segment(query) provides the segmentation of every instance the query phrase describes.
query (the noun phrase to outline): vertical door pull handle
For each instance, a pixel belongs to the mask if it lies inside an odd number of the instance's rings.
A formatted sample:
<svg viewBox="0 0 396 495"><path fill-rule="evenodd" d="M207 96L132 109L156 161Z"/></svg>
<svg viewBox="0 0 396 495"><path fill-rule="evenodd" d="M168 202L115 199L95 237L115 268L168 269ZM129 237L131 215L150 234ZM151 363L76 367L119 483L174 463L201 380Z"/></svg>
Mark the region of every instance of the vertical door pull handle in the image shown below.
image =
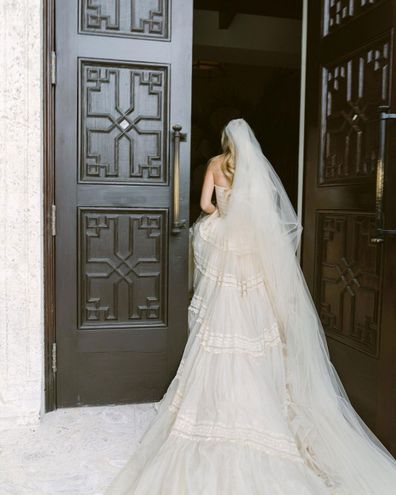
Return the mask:
<svg viewBox="0 0 396 495"><path fill-rule="evenodd" d="M371 238L371 242L376 243L383 243L385 235L396 236L396 229L384 229L384 213L383 209L384 193L385 169L386 141L386 136L387 120L391 120L396 119L396 113L389 113L389 106L380 106L379 109L380 114L379 119L379 147L376 172L376 202L375 225L375 235Z"/></svg>
<svg viewBox="0 0 396 495"><path fill-rule="evenodd" d="M186 227L186 220L181 220L180 217L180 142L187 140L187 135L181 132L183 126L176 124L172 126L173 132L173 142L174 146L173 153L174 151L173 158L173 213L171 233L174 235L178 235L182 229Z"/></svg>

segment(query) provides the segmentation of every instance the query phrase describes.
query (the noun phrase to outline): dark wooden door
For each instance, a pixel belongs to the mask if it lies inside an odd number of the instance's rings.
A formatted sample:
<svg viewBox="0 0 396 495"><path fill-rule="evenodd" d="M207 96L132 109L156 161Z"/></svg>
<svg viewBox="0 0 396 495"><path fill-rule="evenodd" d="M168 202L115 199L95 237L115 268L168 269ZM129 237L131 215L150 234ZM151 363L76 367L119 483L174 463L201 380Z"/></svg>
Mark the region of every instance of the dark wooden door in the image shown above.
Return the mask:
<svg viewBox="0 0 396 495"><path fill-rule="evenodd" d="M56 43L57 65L56 106L56 281L57 403L59 407L79 405L155 401L161 398L177 368L187 336L187 312L188 298L187 275L188 229L184 228L176 235L172 235L174 178L180 186L180 218L188 219L188 203L192 22L192 0L56 0ZM174 134L172 126L180 124L188 139L180 144L180 177L174 176Z"/></svg>
<svg viewBox="0 0 396 495"><path fill-rule="evenodd" d="M322 320L327 337L331 356L352 402L362 417L388 447L396 453L396 314L395 310L396 242L389 232L381 233L380 228L396 228L395 208L393 202L396 175L394 164L396 157L395 137L396 123L391 120L381 121L379 107L384 106L396 112L396 98L394 50L395 2L387 0L309 0L306 120L306 158L305 162L303 268ZM385 162L385 179L384 198L381 193L381 168Z"/></svg>

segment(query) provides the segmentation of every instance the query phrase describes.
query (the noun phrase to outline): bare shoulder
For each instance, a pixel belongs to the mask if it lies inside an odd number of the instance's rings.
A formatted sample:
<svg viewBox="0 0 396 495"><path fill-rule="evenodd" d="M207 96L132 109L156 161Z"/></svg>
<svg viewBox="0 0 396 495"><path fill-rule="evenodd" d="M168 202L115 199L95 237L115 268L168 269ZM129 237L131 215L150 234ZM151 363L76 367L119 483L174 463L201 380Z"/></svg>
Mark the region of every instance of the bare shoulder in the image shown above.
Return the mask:
<svg viewBox="0 0 396 495"><path fill-rule="evenodd" d="M221 167L222 162L224 157L222 156L224 155L218 155L211 158L208 163L208 169L210 169L214 172L218 171Z"/></svg>

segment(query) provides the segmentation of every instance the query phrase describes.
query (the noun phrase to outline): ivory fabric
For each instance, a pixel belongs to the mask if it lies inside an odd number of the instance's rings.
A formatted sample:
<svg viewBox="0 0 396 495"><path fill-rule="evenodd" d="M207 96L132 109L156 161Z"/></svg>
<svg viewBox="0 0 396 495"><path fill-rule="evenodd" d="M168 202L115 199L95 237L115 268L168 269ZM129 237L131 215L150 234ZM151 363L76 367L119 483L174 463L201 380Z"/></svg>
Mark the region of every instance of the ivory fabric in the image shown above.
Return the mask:
<svg viewBox="0 0 396 495"><path fill-rule="evenodd" d="M237 235L231 238L219 235L227 209L230 190L216 186L217 208L211 215L202 215L191 229L192 243L195 264L194 279L194 293L189 309L189 338L177 373L158 407L157 414L142 440L139 448L107 491L105 495L185 495L255 494L266 495L317 495L334 493L316 473L306 464L288 424L288 407L290 403L284 367L284 348L265 288L264 278L253 246Z"/></svg>
<svg viewBox="0 0 396 495"><path fill-rule="evenodd" d="M217 207L212 214L200 216L191 228L191 247L194 257L193 296L189 309L189 336L178 371L158 407L158 413L143 438L137 451L114 481L105 495L394 495L396 491L396 461L362 420L352 406L330 359L323 328L295 255L301 238L302 226L278 176L262 150L252 130L244 119L233 119L224 129L235 148L235 171L232 189L216 186Z"/></svg>

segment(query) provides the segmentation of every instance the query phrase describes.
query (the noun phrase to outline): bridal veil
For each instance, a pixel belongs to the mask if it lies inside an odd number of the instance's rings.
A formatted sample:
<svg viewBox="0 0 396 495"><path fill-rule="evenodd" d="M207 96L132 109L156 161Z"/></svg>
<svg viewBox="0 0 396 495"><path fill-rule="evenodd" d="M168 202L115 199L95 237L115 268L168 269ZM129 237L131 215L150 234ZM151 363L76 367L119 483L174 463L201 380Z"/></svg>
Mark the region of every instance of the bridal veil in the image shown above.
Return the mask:
<svg viewBox="0 0 396 495"><path fill-rule="evenodd" d="M287 385L290 399L289 406L290 425L302 451L318 474L336 481L350 495L370 494L389 495L396 493L396 461L365 424L353 408L330 360L324 332L295 253L299 245L302 229L301 225L279 178L263 152L252 130L244 119L234 119L225 127L225 131L235 146L236 157L234 181L225 223L230 232L237 232L241 238L253 236L265 276L267 289L285 344L285 359L287 374Z"/></svg>

